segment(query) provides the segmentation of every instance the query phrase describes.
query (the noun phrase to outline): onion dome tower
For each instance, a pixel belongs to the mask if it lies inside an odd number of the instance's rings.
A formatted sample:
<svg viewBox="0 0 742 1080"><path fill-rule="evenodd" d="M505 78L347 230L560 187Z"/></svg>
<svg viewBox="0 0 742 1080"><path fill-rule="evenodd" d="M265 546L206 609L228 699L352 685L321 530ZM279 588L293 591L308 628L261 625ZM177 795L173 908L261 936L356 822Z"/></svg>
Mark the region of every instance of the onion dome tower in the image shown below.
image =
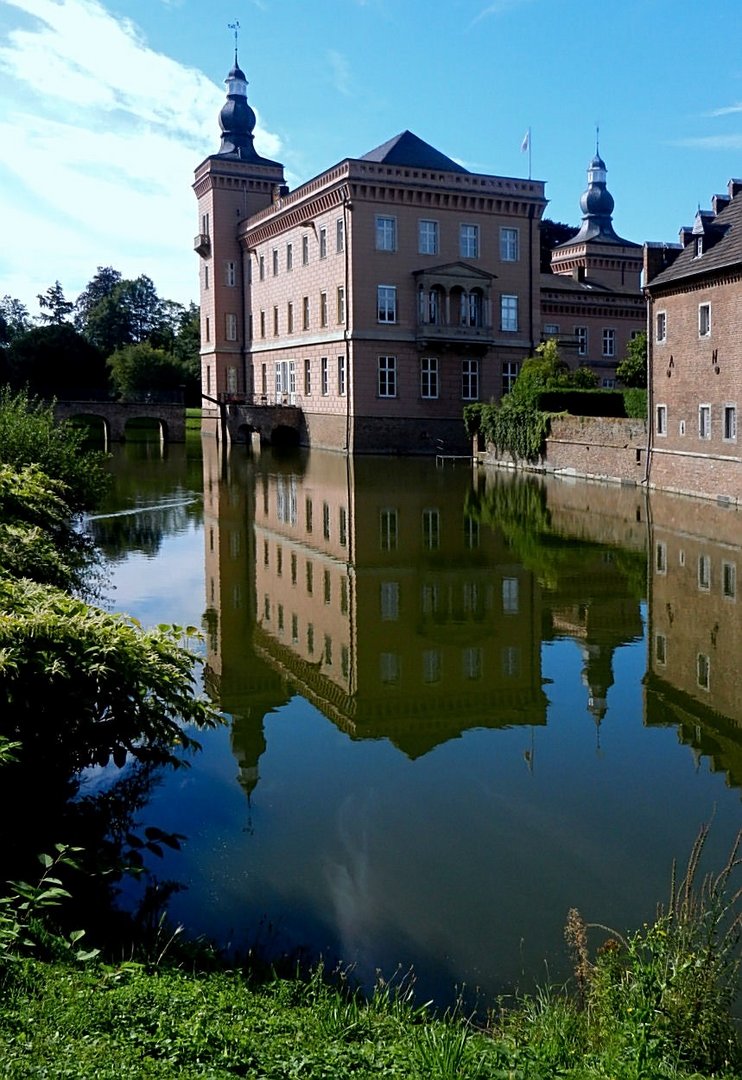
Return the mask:
<svg viewBox="0 0 742 1080"><path fill-rule="evenodd" d="M247 101L247 78L239 66L237 52L235 47L234 63L225 81L227 88L227 99L219 114L219 123L222 133L219 155L234 155L243 160L260 160L254 148L254 138L253 133L257 117Z"/></svg>
<svg viewBox="0 0 742 1080"><path fill-rule="evenodd" d="M615 206L614 199L606 187L607 173L606 165L596 149L596 153L589 164L587 171L588 184L580 199L580 205L583 215L582 225L578 233L569 243L573 244L583 241L592 240L623 245L629 244L615 233L612 222L612 214Z"/></svg>

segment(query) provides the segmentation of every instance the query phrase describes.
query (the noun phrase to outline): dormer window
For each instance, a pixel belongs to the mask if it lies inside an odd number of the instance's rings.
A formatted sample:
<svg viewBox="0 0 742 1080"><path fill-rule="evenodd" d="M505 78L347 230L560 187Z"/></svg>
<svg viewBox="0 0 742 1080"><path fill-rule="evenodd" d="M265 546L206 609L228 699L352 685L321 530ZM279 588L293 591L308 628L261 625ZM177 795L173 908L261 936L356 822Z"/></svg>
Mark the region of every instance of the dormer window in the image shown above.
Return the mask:
<svg viewBox="0 0 742 1080"><path fill-rule="evenodd" d="M702 256L703 252L703 237L698 235L695 239L695 258Z"/></svg>

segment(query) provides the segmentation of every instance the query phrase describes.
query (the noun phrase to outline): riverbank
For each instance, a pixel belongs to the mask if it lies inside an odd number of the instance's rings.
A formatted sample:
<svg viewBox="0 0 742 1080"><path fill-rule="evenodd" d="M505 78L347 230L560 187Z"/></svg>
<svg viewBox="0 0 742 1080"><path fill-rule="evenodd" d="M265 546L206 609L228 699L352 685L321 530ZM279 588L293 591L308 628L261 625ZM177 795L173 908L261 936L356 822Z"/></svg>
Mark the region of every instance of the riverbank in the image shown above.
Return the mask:
<svg viewBox="0 0 742 1080"><path fill-rule="evenodd" d="M246 1077L342 1080L346 1077L503 1078L646 1078L727 1077L738 1075L732 1068L703 1072L682 1063L681 1048L665 1043L659 1026L645 1016L632 1020L631 1009L606 1027L562 993L543 992L510 1012L498 1011L486 1027L476 1028L462 1016L431 1017L425 1007L414 1007L408 993L382 984L365 1004L346 989L329 986L319 972L309 979L274 979L260 986L234 971L199 973L164 967L152 969L136 963L76 967L20 960L5 972L0 1000L0 1057L5 1080L23 1077L136 1078Z"/></svg>

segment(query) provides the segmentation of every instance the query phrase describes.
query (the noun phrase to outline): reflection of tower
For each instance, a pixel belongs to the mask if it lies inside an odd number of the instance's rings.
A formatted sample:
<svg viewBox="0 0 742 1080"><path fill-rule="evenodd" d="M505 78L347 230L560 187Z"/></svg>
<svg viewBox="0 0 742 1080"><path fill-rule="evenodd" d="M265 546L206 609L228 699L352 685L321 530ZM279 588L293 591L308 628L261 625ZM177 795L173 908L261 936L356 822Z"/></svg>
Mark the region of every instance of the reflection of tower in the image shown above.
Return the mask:
<svg viewBox="0 0 742 1080"><path fill-rule="evenodd" d="M258 761L266 746L263 731L263 716L286 701L287 693L282 678L255 656L252 648L255 631L255 552L253 527L255 495L254 464L241 447L235 447L227 458L215 440L205 439L203 443L206 610L204 621L207 644L206 686L211 696L232 719L232 745L239 764L240 781L250 796L259 781Z"/></svg>
<svg viewBox="0 0 742 1080"><path fill-rule="evenodd" d="M250 278L248 256L241 247L234 224L271 205L275 192L284 189L283 166L260 156L255 150L253 132L257 118L247 100L247 79L238 64L235 49L235 62L227 77L227 99L220 112L221 144L218 152L206 158L196 169L194 187L198 201L199 229L193 246L200 257L200 285L202 386L208 398L249 391L244 359L249 316L243 297L250 297L244 285Z"/></svg>

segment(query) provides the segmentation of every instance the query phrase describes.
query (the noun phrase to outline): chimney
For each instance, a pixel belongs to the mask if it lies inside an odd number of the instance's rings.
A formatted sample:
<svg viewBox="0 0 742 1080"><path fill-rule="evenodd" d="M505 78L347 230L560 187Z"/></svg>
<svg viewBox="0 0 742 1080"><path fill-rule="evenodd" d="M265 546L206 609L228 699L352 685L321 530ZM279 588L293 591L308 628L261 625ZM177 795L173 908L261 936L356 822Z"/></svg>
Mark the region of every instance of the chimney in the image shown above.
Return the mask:
<svg viewBox="0 0 742 1080"><path fill-rule="evenodd" d="M712 196L711 204L713 213L716 216L729 205L731 199L728 195L716 194Z"/></svg>
<svg viewBox="0 0 742 1080"><path fill-rule="evenodd" d="M734 178L728 181L728 185L727 187L729 199L734 199L742 190L742 179Z"/></svg>
<svg viewBox="0 0 742 1080"><path fill-rule="evenodd" d="M644 243L643 285L651 285L652 280L673 263L682 250L682 246L657 243Z"/></svg>

